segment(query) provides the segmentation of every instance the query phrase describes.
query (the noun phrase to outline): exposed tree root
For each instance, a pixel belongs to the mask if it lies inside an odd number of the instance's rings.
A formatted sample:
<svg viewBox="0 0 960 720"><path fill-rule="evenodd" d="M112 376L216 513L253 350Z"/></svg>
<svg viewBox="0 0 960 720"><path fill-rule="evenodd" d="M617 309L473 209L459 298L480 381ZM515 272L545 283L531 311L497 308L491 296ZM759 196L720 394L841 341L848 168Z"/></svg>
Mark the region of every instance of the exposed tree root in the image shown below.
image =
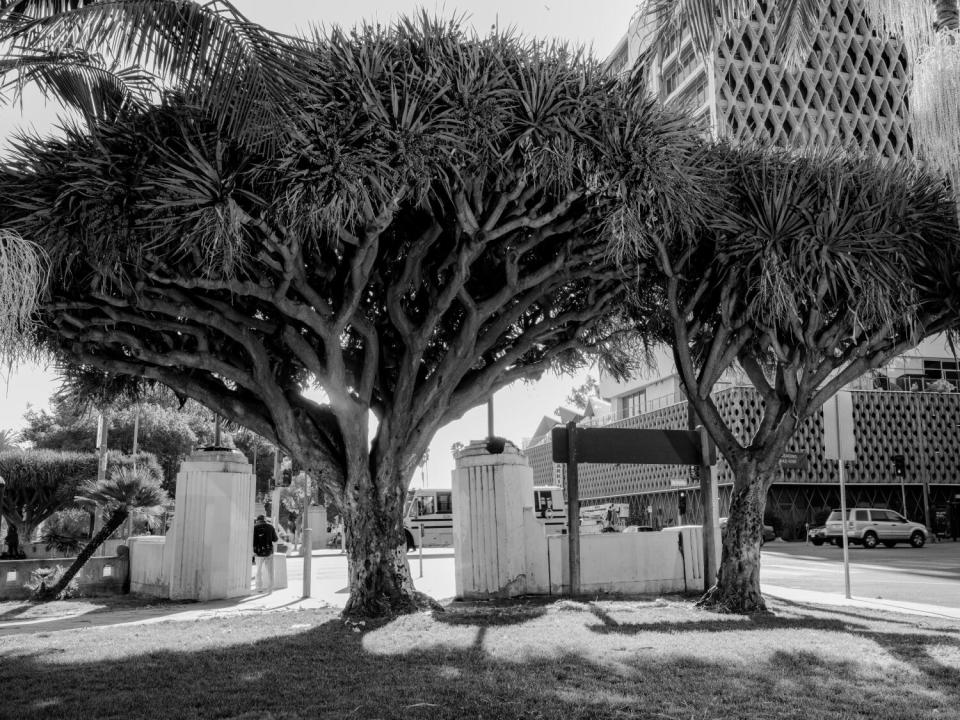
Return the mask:
<svg viewBox="0 0 960 720"><path fill-rule="evenodd" d="M713 612L724 614L752 615L761 614L772 614L767 608L763 597L758 593L749 593L742 595L735 593L724 594L720 585L714 585L696 602L696 607Z"/></svg>

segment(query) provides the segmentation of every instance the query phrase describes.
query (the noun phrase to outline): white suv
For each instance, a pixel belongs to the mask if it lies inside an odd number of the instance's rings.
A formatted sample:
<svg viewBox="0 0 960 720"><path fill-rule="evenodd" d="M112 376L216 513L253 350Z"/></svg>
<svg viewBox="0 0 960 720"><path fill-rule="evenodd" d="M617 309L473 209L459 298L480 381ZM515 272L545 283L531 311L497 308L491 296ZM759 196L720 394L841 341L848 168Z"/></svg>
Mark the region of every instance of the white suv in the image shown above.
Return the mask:
<svg viewBox="0 0 960 720"><path fill-rule="evenodd" d="M849 543L861 544L866 548L874 548L880 543L892 548L895 544L909 542L913 547L921 548L927 540L927 529L921 524L909 521L898 513L888 509L860 508L848 509L847 536ZM841 511L835 509L826 520L826 541L842 546L841 525Z"/></svg>

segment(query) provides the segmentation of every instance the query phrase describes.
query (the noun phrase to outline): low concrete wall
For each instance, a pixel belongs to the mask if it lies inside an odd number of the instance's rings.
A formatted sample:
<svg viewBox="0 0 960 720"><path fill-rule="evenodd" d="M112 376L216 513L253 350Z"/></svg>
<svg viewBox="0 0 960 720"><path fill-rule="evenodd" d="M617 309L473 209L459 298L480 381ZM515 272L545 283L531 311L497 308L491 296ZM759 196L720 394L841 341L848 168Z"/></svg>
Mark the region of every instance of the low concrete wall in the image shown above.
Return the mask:
<svg viewBox="0 0 960 720"><path fill-rule="evenodd" d="M85 595L121 594L129 565L127 555L117 556L94 557L90 559L76 577L81 593ZM54 567L61 564L66 570L75 558L53 559L1 560L0 565L0 600L27 599L32 592L24 586L30 580L31 574L36 569Z"/></svg>
<svg viewBox="0 0 960 720"><path fill-rule="evenodd" d="M699 526L686 526L659 532L590 534L581 537L581 593L646 594L703 590L702 531ZM568 538L564 535L547 537L549 569L536 567L534 577L549 576L549 593L562 594L569 590ZM530 588L530 592L544 592L548 588L540 587ZM683 553L679 546L682 537Z"/></svg>
<svg viewBox="0 0 960 720"><path fill-rule="evenodd" d="M130 557L130 592L165 598L170 597L170 588L167 574L170 560L165 537L155 536L136 536L129 539ZM274 590L288 587L287 570L287 555L279 552L273 555L273 570Z"/></svg>
<svg viewBox="0 0 960 720"><path fill-rule="evenodd" d="M165 574L165 560L166 538L159 536L134 536L128 540L131 573L130 592L165 598L169 598L169 581Z"/></svg>

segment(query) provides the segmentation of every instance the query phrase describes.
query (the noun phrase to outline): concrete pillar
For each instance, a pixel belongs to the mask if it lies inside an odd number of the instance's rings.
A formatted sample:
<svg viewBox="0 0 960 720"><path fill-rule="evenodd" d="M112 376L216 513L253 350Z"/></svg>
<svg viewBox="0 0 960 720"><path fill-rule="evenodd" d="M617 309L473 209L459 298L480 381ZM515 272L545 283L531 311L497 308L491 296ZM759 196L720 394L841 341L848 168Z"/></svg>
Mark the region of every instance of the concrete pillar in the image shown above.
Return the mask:
<svg viewBox="0 0 960 720"><path fill-rule="evenodd" d="M312 505L309 510L309 526L311 530L311 545L313 550L326 548L326 545L328 537L326 529L327 524L326 507L321 505Z"/></svg>
<svg viewBox="0 0 960 720"><path fill-rule="evenodd" d="M517 447L507 441L502 454L487 453L486 441L474 441L456 455L456 468L453 474L452 491L456 594L462 598L510 597L526 593L526 549L523 508L533 506L532 470Z"/></svg>
<svg viewBox="0 0 960 720"><path fill-rule="evenodd" d="M255 478L251 466L240 451L211 450L195 452L183 463L177 478L175 521L168 537L170 560L170 598L175 599L191 599L203 601L243 596L250 593L253 524L254 520Z"/></svg>

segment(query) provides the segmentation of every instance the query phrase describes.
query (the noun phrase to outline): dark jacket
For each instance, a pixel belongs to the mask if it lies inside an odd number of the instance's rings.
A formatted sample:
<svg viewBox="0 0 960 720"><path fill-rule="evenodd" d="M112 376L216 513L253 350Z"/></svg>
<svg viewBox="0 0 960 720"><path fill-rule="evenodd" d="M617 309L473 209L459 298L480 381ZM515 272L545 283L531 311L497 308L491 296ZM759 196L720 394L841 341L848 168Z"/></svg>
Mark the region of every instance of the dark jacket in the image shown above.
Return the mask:
<svg viewBox="0 0 960 720"><path fill-rule="evenodd" d="M255 555L262 557L270 557L273 553L273 543L278 540L278 536L273 526L269 523L265 521L255 523L253 537L253 550Z"/></svg>

